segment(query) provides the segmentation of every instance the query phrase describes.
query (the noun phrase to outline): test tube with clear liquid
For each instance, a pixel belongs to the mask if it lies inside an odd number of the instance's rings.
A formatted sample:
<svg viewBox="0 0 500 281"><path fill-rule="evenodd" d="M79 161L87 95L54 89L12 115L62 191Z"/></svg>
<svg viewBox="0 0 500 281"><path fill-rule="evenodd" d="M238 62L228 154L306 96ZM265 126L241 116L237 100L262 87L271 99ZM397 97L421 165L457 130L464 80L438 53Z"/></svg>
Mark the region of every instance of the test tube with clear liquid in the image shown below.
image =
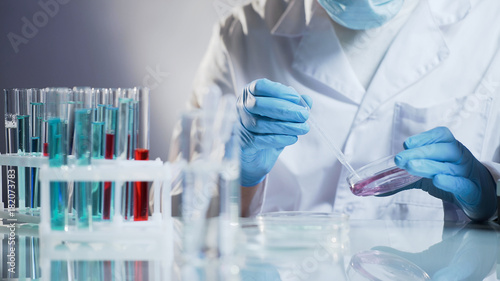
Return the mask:
<svg viewBox="0 0 500 281"><path fill-rule="evenodd" d="M118 123L116 135L116 142L117 146L116 151L116 158L119 160L127 160L128 149L129 139L129 124L130 106L133 100L128 98L119 98L118 119ZM129 215L128 211L130 208L129 204L130 198L129 189L128 183L123 183L124 186L117 186L114 192L118 192L117 197L121 199L121 213L123 217L127 220L129 219Z"/></svg>
<svg viewBox="0 0 500 281"><path fill-rule="evenodd" d="M6 154L16 154L18 150L18 135L17 131L18 123L17 115L19 110L19 89L4 89L5 109L4 115L5 119L5 127L6 149ZM7 199L12 194L14 194L13 199L9 199L7 202L10 210L12 206L18 206L17 198L19 182L18 181L18 170L17 166L5 166L5 175L7 187L6 194Z"/></svg>
<svg viewBox="0 0 500 281"><path fill-rule="evenodd" d="M95 108L92 121L92 159L104 159L105 153L105 111L107 106L110 106L110 96L109 89L105 88L100 88L98 89L94 89L94 95L93 108ZM103 197L104 182L92 182L92 216L94 221L102 219Z"/></svg>
<svg viewBox="0 0 500 281"><path fill-rule="evenodd" d="M135 155L134 153L137 142L136 128L137 126L137 114L138 94L139 88L128 88L123 90L122 97L130 99L128 112L128 128L127 143L126 147L127 151L126 159L131 160L135 159ZM126 220L130 220L134 218L134 182L125 182L125 193L123 196L123 215Z"/></svg>

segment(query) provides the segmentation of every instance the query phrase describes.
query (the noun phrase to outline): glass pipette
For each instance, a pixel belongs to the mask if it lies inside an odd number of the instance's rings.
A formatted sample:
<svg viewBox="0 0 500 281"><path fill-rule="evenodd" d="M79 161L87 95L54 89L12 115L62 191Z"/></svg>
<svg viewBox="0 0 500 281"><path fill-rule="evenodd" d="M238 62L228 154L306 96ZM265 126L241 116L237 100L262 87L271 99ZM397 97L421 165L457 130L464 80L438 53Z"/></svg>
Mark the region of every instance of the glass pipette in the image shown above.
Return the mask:
<svg viewBox="0 0 500 281"><path fill-rule="evenodd" d="M339 148L335 144L327 135L324 130L320 127L313 116L309 115L307 122L311 128L314 128L319 134L323 140L327 145L331 151L343 166L355 177L360 178L352 167L347 160L345 156ZM302 97L299 104L303 106L310 112L311 109Z"/></svg>

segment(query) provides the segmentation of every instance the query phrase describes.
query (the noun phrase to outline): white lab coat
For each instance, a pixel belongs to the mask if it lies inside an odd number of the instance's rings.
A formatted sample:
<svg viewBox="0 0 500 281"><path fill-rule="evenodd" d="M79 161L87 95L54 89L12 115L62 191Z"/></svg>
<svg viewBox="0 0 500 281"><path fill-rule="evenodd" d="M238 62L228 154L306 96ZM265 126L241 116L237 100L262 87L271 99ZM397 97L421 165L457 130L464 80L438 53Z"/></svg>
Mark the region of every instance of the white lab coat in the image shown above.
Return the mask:
<svg viewBox="0 0 500 281"><path fill-rule="evenodd" d="M317 122L342 150L355 169L378 159L401 151L403 142L408 137L439 126L447 126L472 153L485 164L497 180L500 174L500 14L500 0L421 0L390 46L367 90L361 85L342 50L329 17L315 0L261 0L238 9L226 20L216 27L211 43L195 80L195 89L191 105L197 107L201 106L200 89L216 84L225 93L239 94L247 83L259 78L266 78L294 87L299 93L311 96L314 103L311 111ZM295 144L284 149L277 162L252 201L251 213L286 210L333 211L350 213L352 218L433 219L455 219L466 217L455 206L441 201L420 190L404 191L390 197L356 197L350 191L346 181L347 173L315 131L312 130Z"/></svg>

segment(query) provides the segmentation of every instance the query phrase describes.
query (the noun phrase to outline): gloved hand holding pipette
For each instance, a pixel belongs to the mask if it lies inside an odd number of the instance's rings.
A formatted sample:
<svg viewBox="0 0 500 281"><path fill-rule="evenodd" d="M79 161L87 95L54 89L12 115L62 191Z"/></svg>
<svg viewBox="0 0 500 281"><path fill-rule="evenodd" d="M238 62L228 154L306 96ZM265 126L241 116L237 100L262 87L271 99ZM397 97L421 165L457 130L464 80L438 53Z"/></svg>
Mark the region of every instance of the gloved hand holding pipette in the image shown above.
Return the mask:
<svg viewBox="0 0 500 281"><path fill-rule="evenodd" d="M454 203L460 207L471 220L488 220L494 213L497 207L495 192L495 183L490 173L485 166L476 159L468 149L455 138L448 128L439 127L408 138L404 144L405 150L396 155L395 162L399 168L405 169L412 174L426 178L418 181L398 191L414 188L419 188L434 196Z"/></svg>
<svg viewBox="0 0 500 281"><path fill-rule="evenodd" d="M295 143L298 139L298 135L305 135L309 130L309 126L306 122L309 117L309 110L300 104L304 99L310 108L313 104L310 96L300 95L292 88L266 79L259 79L247 85L238 99L237 108L242 129L241 174L241 182L243 186L254 186L262 182L274 165L281 151L287 146Z"/></svg>

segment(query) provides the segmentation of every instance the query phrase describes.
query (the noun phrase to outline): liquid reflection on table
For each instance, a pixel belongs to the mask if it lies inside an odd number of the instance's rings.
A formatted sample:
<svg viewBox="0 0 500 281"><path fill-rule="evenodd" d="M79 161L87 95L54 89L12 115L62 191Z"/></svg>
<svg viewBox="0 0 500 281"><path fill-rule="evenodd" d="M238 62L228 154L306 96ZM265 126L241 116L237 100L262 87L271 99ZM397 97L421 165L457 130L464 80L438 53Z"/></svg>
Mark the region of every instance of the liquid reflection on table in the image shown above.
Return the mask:
<svg viewBox="0 0 500 281"><path fill-rule="evenodd" d="M189 281L204 280L274 281L303 280L397 280L405 269L407 274L405 280L500 280L497 270L500 228L497 224L447 223L436 221L375 221L349 220L342 233L334 229L330 234L323 237L311 235L302 236L293 230L282 233L273 230L249 227L243 228L238 238L237 255L222 264L217 262L207 263L206 267L190 265L187 261L182 262L181 251L182 223L176 222L175 260L173 264L162 264L157 261L76 261L68 260L51 262L51 280L185 280L189 276ZM37 230L33 227L25 227L16 238L18 275L9 276L21 280L39 280L40 274ZM0 228L2 254L0 266L3 280L9 280L7 258L9 229L4 226ZM157 275L166 266L171 268L169 276ZM229 275L220 274L223 271L230 271ZM343 232L347 236L342 239Z"/></svg>

